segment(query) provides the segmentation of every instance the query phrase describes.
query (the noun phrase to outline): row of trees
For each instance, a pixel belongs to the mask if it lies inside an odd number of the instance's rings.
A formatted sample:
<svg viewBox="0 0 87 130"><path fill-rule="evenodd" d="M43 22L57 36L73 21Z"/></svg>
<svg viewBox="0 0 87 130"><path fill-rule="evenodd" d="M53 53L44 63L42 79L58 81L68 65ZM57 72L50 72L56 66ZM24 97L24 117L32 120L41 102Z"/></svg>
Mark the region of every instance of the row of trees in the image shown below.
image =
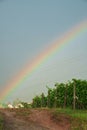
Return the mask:
<svg viewBox="0 0 87 130"><path fill-rule="evenodd" d="M50 107L48 108L59 107L65 108L67 107L75 109L75 108L80 109L87 109L87 82L86 80L82 80L72 79L73 80L66 82L68 83L56 83L54 87L55 88L51 88L47 86L48 95L47 93L46 97L44 93L43 93L40 95L34 97L32 102L32 106L33 108L44 107Z"/></svg>

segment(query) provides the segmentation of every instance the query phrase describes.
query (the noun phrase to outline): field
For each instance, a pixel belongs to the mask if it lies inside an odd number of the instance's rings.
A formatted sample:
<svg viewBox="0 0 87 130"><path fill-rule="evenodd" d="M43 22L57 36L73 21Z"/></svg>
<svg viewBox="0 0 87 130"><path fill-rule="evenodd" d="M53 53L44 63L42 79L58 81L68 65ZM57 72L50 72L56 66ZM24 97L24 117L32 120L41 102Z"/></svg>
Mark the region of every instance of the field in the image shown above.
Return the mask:
<svg viewBox="0 0 87 130"><path fill-rule="evenodd" d="M23 129L30 130L87 130L87 111L85 110L74 110L76 111L69 109L53 109L43 108L41 109L0 109L0 112L2 116L3 114L3 119L1 115L0 118L0 130L3 130L3 123L4 125L4 130L25 130Z"/></svg>

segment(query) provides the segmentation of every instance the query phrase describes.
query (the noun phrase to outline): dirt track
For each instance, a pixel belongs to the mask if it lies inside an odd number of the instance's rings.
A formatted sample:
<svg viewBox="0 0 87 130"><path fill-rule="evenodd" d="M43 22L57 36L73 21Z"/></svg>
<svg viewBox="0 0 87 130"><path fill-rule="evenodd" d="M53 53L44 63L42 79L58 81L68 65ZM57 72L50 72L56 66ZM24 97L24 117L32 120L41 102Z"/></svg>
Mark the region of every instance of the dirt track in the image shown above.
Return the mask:
<svg viewBox="0 0 87 130"><path fill-rule="evenodd" d="M1 113L3 113L4 121L4 130L69 130L69 124L68 120L63 118L62 120L61 118L61 122L57 122L53 120L49 111L45 110L31 110L30 114L26 116L28 117L26 118L19 116L18 117L15 113L15 111L3 110L1 110Z"/></svg>

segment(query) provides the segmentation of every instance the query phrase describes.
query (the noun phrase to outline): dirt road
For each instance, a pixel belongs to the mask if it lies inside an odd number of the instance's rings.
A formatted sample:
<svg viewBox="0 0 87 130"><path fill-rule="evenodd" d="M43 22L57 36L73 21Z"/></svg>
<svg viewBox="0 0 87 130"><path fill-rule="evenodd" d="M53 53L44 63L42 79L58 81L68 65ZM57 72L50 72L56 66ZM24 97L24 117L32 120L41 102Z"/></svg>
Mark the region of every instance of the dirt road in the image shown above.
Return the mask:
<svg viewBox="0 0 87 130"><path fill-rule="evenodd" d="M22 116L18 116L16 112L13 109L12 111L6 110L0 110L0 111L3 115L4 119L4 130L69 130L69 123L68 121L63 119L61 123L55 122L52 118L49 111L45 110L31 110L29 115L25 116L27 117L25 118Z"/></svg>

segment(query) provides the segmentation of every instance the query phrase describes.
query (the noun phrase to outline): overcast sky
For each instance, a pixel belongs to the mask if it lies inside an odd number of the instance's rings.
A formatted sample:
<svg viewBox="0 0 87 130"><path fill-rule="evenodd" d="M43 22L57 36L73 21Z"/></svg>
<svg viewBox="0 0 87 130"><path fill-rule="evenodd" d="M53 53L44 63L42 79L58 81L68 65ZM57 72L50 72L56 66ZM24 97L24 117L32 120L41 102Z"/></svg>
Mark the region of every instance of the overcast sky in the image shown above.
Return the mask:
<svg viewBox="0 0 87 130"><path fill-rule="evenodd" d="M30 61L43 51L48 46L56 39L59 39L63 34L76 25L87 19L87 4L86 0L31 0L0 0L0 92L4 91L6 89L6 85L19 71ZM48 87L53 87L56 82L65 82L72 79L72 78L83 79L87 79L87 31L83 33L81 33L78 37L67 44L59 51L52 57L51 57L35 71L32 75L28 77L12 95L7 99L7 101L16 100L14 99L19 98L20 100L29 101L36 95L42 92L46 92L46 85L50 86Z"/></svg>

